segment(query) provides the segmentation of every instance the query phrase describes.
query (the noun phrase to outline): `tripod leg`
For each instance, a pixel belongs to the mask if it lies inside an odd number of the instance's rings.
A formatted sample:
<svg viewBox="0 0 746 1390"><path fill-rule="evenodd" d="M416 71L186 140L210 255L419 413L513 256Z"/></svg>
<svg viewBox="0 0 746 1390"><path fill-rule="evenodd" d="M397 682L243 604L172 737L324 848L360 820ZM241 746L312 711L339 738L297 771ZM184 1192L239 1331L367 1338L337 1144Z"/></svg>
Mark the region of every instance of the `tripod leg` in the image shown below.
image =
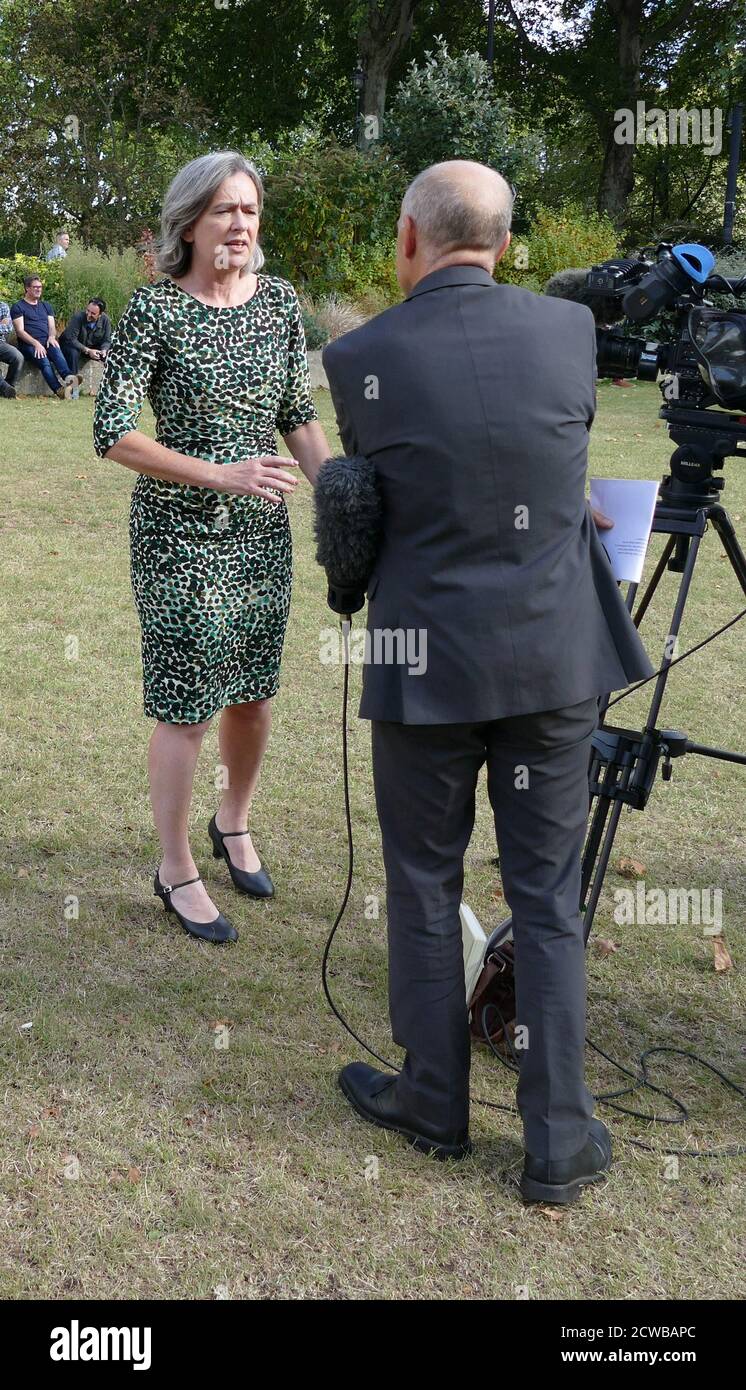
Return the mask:
<svg viewBox="0 0 746 1390"><path fill-rule="evenodd" d="M586 944L589 937L609 862L624 802L618 798L618 790L644 785L650 766L649 758L641 757L632 765L609 764L598 797L598 803L590 825L583 861L583 871L584 933ZM655 747L655 728L667 681L669 668L674 656L674 643L679 632L701 538L696 535L689 537L690 542L675 604L660 671L655 687L645 726L644 748L651 752ZM674 548L676 537L672 536L661 557L656 572L660 576ZM653 591L652 580L642 601L643 606Z"/></svg>
<svg viewBox="0 0 746 1390"><path fill-rule="evenodd" d="M700 535L695 535L690 538L690 543L664 651L664 655L659 675L656 681L653 695L644 731L649 733L654 731L665 691L670 665L675 655L675 641L678 636L685 606L692 580L697 556L701 540Z"/></svg>
<svg viewBox="0 0 746 1390"><path fill-rule="evenodd" d="M719 537L736 576L743 591L746 595L746 557L740 545L730 517L723 507L713 507L710 512L710 520Z"/></svg>
<svg viewBox="0 0 746 1390"><path fill-rule="evenodd" d="M595 912L602 888L623 806L622 801L615 801L612 805L591 885L584 911L584 940L586 945L592 928Z"/></svg>
<svg viewBox="0 0 746 1390"><path fill-rule="evenodd" d="M639 628L642 619L656 590L673 551L676 541L676 536L670 536L663 550L634 616L635 625Z"/></svg>
<svg viewBox="0 0 746 1390"><path fill-rule="evenodd" d="M622 809L626 803L618 798L618 791L627 789L635 766L626 753L624 762L610 762L607 766L583 853L581 887L581 909L584 919L584 939L587 945Z"/></svg>
<svg viewBox="0 0 746 1390"><path fill-rule="evenodd" d="M595 809L592 816L583 854L581 877L581 907L585 902L588 889L592 880L595 864L612 802L612 788L617 782L617 768L609 762L606 769ZM591 780L595 781L595 771L591 771Z"/></svg>

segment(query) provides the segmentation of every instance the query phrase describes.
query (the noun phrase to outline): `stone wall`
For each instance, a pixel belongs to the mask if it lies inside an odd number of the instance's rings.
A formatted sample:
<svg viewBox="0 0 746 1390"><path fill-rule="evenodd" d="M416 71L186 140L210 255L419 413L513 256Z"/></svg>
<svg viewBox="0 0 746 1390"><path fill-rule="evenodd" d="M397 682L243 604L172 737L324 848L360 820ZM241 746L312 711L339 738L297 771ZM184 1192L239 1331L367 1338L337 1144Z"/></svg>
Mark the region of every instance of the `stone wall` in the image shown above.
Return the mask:
<svg viewBox="0 0 746 1390"><path fill-rule="evenodd" d="M44 396L49 394L49 390L44 381L39 370L24 360L20 374L15 383L17 394L21 396ZM83 357L81 361L80 373L84 379L80 389L82 395L95 395L103 372L103 363ZM15 334L11 334L6 341L16 346ZM0 363L0 375L4 374L7 368L5 363Z"/></svg>
<svg viewBox="0 0 746 1390"><path fill-rule="evenodd" d="M328 389L328 380L322 364L322 350L308 351L308 356L311 384L314 389L319 388Z"/></svg>
<svg viewBox="0 0 746 1390"><path fill-rule="evenodd" d="M39 370L25 362L15 385L19 396L36 396L49 394ZM103 372L103 363L81 358L80 372L83 377L81 388L81 395L95 395ZM309 367L312 387L328 389L328 382L321 361L321 350L308 352ZM0 364L0 376L5 371L5 364ZM15 342L14 334L8 341Z"/></svg>

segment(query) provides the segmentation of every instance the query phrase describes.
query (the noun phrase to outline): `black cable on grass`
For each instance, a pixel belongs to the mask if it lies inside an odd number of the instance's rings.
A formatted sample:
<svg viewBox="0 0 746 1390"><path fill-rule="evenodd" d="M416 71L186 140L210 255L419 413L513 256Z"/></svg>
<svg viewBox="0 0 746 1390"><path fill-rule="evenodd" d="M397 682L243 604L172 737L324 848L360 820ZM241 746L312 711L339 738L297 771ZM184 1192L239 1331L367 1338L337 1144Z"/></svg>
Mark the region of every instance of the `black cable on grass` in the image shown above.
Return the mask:
<svg viewBox="0 0 746 1390"><path fill-rule="evenodd" d="M703 648L724 632L742 620L746 615L746 609L744 609L714 632L697 644L655 671L652 675L639 681L609 702L607 710L635 693L651 681L655 680L662 674Z"/></svg>

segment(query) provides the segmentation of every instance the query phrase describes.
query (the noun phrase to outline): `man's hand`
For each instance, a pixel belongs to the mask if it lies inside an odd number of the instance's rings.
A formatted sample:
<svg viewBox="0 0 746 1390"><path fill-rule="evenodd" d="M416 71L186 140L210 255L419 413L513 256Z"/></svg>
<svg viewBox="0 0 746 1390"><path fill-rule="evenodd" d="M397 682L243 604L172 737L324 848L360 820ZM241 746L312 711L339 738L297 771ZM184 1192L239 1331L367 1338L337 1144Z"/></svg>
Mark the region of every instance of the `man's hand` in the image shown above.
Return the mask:
<svg viewBox="0 0 746 1390"><path fill-rule="evenodd" d="M45 347L35 339L34 344L34 353L37 358L43 358L47 357L47 352Z"/></svg>
<svg viewBox="0 0 746 1390"><path fill-rule="evenodd" d="M611 529L615 523L598 509L591 506L591 512L597 529L602 530Z"/></svg>
<svg viewBox="0 0 746 1390"><path fill-rule="evenodd" d="M48 339L48 345L55 348L59 348L59 342L55 336L49 336Z"/></svg>

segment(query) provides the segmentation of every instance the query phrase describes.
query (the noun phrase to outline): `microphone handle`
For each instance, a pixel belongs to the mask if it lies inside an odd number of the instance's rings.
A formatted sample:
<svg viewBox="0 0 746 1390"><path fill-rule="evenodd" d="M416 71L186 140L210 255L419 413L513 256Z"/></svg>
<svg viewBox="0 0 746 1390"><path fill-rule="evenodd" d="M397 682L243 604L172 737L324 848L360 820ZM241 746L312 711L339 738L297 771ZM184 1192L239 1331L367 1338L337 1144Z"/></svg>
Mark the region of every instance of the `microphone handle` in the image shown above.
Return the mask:
<svg viewBox="0 0 746 1390"><path fill-rule="evenodd" d="M352 585L348 582L339 583L328 576L328 592L327 601L330 608L335 614L348 616L361 610L365 604L365 589L358 585Z"/></svg>

